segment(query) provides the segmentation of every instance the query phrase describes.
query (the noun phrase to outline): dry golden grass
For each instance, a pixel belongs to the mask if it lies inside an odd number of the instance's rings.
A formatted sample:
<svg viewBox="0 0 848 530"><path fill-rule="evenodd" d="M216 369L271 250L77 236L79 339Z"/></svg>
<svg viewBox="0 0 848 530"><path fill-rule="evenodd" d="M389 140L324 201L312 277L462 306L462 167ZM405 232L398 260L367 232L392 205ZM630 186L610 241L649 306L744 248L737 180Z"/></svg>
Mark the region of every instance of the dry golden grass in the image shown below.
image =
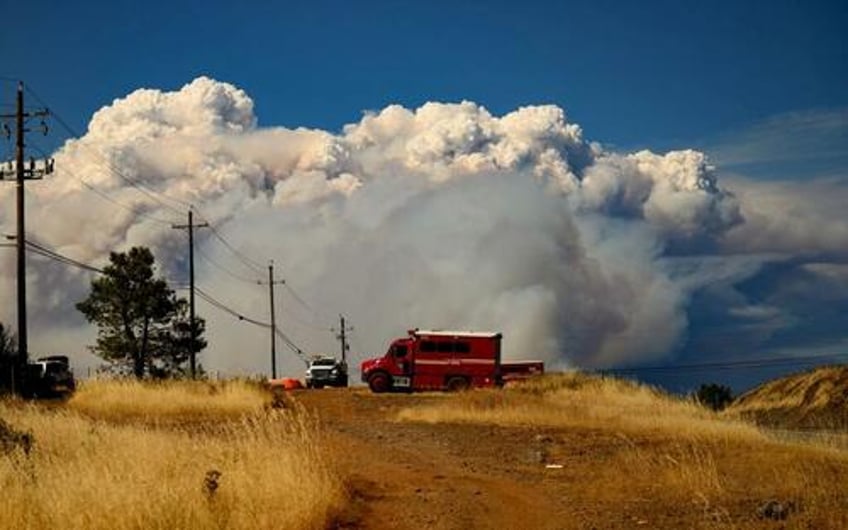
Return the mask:
<svg viewBox="0 0 848 530"><path fill-rule="evenodd" d="M579 435L580 443L549 447L549 461L561 462L579 477L580 485L568 491L574 502L592 506L644 506L645 519L632 524L659 527L693 526L700 527L768 527L769 521L759 521L756 509L771 498L791 507L793 524L815 528L848 528L848 496L841 487L848 479L848 452L835 448L806 442L777 440L771 434L741 420L725 418L690 401L670 396L653 388L626 381L571 373L550 375L499 391L474 391L424 406L404 409L398 414L401 421L478 423L537 430L541 428ZM682 513L697 513L690 519L673 519Z"/></svg>
<svg viewBox="0 0 848 530"><path fill-rule="evenodd" d="M36 406L0 402L0 417L18 431L32 432L34 444L28 455L19 447L0 452L0 528L19 529L75 528L115 529L138 528L321 528L345 505L344 488L323 453L314 421L301 410L262 409L265 398L254 394L248 384L224 385L219 394L211 395L212 408L198 404L195 396L203 386L176 384L150 386L122 383L98 383L83 390L68 408L45 409ZM158 413L169 416L168 426L141 422L112 421L140 418L147 421ZM197 424L198 414L207 418L219 412L232 420L224 423ZM107 396L118 411L92 401L96 396ZM164 400L186 399L184 403L158 403L155 390L162 390ZM114 398L122 391L138 395L138 400ZM209 483L207 473L214 470L221 474ZM178 426L181 413L189 421L186 427Z"/></svg>
<svg viewBox="0 0 848 530"><path fill-rule="evenodd" d="M91 417L116 421L127 421L138 420L165 423L172 421L177 422L232 419L261 410L271 403L271 394L258 383L244 380L214 381L173 381L149 382L132 379L96 380L84 382L67 404L70 409Z"/></svg>
<svg viewBox="0 0 848 530"><path fill-rule="evenodd" d="M823 429L848 431L848 365L821 367L801 373L794 374L767 382L741 396L731 404L725 412L727 416L742 417L767 425L788 428Z"/></svg>
<svg viewBox="0 0 848 530"><path fill-rule="evenodd" d="M425 407L405 409L400 414L400 419L429 422L481 422L502 425L522 425L616 429L625 433L636 432L674 433L675 437L722 439L763 439L763 434L755 427L742 421L722 418L694 402L672 397L651 387L620 379L604 378L575 373L553 374L519 383L502 391L467 392L452 400Z"/></svg>
<svg viewBox="0 0 848 530"><path fill-rule="evenodd" d="M647 443L637 438L630 447L605 456L597 455L590 468L580 475L581 484L572 494L574 501L597 507L611 509L617 506L629 506L631 512L636 512L654 528L758 528L763 527L840 529L848 528L848 499L840 486L848 477L848 460L845 455L809 446L789 446L777 444L714 444L707 442L677 442ZM787 511L785 523L760 517L759 510L770 500L778 501Z"/></svg>
<svg viewBox="0 0 848 530"><path fill-rule="evenodd" d="M829 366L818 368L801 373L794 374L770 381L745 394L738 399L736 405L744 409L755 409L773 406L780 407L795 407L824 408L830 405L835 397L844 399L844 390L848 383L848 366Z"/></svg>

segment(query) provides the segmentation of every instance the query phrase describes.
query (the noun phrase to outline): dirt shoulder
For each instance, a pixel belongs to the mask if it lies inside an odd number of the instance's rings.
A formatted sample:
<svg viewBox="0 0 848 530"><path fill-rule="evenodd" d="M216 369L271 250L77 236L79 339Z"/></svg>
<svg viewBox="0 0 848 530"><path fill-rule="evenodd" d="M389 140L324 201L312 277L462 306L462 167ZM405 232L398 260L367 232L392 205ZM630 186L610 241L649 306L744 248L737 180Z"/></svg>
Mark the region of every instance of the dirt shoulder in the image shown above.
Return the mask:
<svg viewBox="0 0 848 530"><path fill-rule="evenodd" d="M496 428L467 425L433 425L393 421L397 411L414 403L426 403L441 397L398 395L373 395L365 391L328 389L324 391L299 393L296 399L321 417L328 443L351 490L354 506L338 522L341 527L375 528L561 528L550 516L567 508L544 484L545 465L541 453L524 446L525 437Z"/></svg>
<svg viewBox="0 0 848 530"><path fill-rule="evenodd" d="M769 454L758 454L759 449L717 445L704 454L695 454L674 439L629 436L607 429L575 429L459 424L431 424L396 420L400 409L427 405L454 397L440 394L376 395L360 388L297 392L293 398L320 417L326 443L351 493L351 508L332 524L339 528L710 528L721 527L772 528L775 521L761 519L757 511L770 499L793 504L792 522L802 525L816 521L803 515L803 499L790 496L772 479L753 486L745 478L751 473L776 473L768 467L796 457L790 450L781 456L779 446ZM686 486L677 492L644 473L645 468L680 475ZM693 470L704 474L705 488L715 491L707 480L721 480L719 499L692 490L702 478L685 476ZM836 498L834 508L848 513L848 498ZM826 514L825 522L848 520L848 514ZM694 460L684 467L674 458ZM847 465L834 472L838 475L848 471Z"/></svg>

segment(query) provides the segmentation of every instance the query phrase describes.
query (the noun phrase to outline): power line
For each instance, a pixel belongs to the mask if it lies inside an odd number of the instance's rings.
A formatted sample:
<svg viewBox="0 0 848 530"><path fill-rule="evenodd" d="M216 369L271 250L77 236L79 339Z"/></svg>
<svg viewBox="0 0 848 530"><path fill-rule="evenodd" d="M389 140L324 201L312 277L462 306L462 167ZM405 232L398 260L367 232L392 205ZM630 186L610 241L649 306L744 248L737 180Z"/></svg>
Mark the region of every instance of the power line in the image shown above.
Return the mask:
<svg viewBox="0 0 848 530"><path fill-rule="evenodd" d="M353 331L353 327L346 326L344 315L339 315L340 319L340 325L339 332L337 338L340 342L342 363L346 363L347 359L347 354L350 348L350 347L347 341L348 339L348 332Z"/></svg>
<svg viewBox="0 0 848 530"><path fill-rule="evenodd" d="M82 148L91 152L114 174L155 201L176 213L181 214L181 210L161 200L166 199L178 204L182 207L191 208L191 204L186 201L157 192L128 176L115 166L100 153L83 142L79 142ZM231 252L256 273L261 273L261 265L240 252L232 245L209 223L213 233ZM82 139L82 135L71 126L56 111L50 111L56 121L72 136ZM27 91L39 102L46 107L46 103L32 88L26 87Z"/></svg>
<svg viewBox="0 0 848 530"><path fill-rule="evenodd" d="M45 246L36 243L28 239L26 243L30 252L63 264L105 275L109 274L104 269L69 257ZM165 282L174 289L187 289L188 287L185 281L172 279L165 279ZM0 247L10 246L14 246L14 244L0 244Z"/></svg>
<svg viewBox="0 0 848 530"><path fill-rule="evenodd" d="M366 351L356 334L352 332L351 337L351 343L356 347L355 354L351 355L355 357L360 360L366 355Z"/></svg>
<svg viewBox="0 0 848 530"><path fill-rule="evenodd" d="M274 265L273 260L269 264L268 268L269 274L269 279L267 284L269 288L269 298L270 302L269 306L270 312L271 325L273 329L270 338L271 352L270 350L271 360L271 370L272 378L276 380L276 333L277 329L275 314L275 302L274 289L276 282L274 278Z"/></svg>
<svg viewBox="0 0 848 530"><path fill-rule="evenodd" d="M289 281L285 280L281 282L290 295L317 320L322 320L328 323L333 322L333 318L327 316L327 314L315 310L291 285ZM330 324L319 326L311 323L307 323L303 320L296 318L293 320L295 320L306 326L315 329L325 329L332 331ZM267 282L258 282L263 285L267 285Z"/></svg>
<svg viewBox="0 0 848 530"><path fill-rule="evenodd" d="M672 374L727 370L753 369L810 364L814 364L824 361L834 361L848 359L848 353L837 353L808 356L797 356L776 358L764 358L735 361L721 361L706 363L699 363L676 365L658 365L639 367L605 369L598 372L613 375L619 374L658 373ZM71 258L30 240L26 241L29 251L55 261L96 273L105 274L103 269ZM270 324L245 316L216 299L201 289L197 288L198 295L213 306L243 321L265 328L272 328ZM273 332L291 349L303 359L306 355L303 350L286 334L276 327ZM0 247L16 246L14 244L2 243Z"/></svg>
<svg viewBox="0 0 848 530"><path fill-rule="evenodd" d="M172 222L138 210L136 207L127 205L111 197L104 192L98 189L74 172L64 167L61 170L62 173L66 173L78 181L88 190L94 193L103 199L138 216L160 224L169 225L173 224ZM34 149L44 156L47 156L46 152L37 145L33 145Z"/></svg>
<svg viewBox="0 0 848 530"><path fill-rule="evenodd" d="M15 120L15 149L14 172L8 172L9 176L14 175L16 186L16 246L17 300L18 348L12 364L10 388L14 394L26 389L27 379L24 375L28 361L28 352L26 278L25 209L25 184L27 180L37 179L53 171L53 160L45 160L44 168L36 168L34 159L30 158L29 168L25 167L26 133L31 131L26 126L27 121L33 118L42 118L40 129L47 135L47 127L42 120L49 114L46 108L33 111L26 111L24 101L24 84L20 80L17 84L15 114L0 114L0 120ZM7 172L0 168L0 180L6 177ZM4 129L11 134L10 128L4 121Z"/></svg>
<svg viewBox="0 0 848 530"><path fill-rule="evenodd" d="M77 178L85 188L93 192L102 198L120 207L125 209L138 216L160 224L169 225L174 223L140 211L135 208L124 204L110 197L93 186L81 178Z"/></svg>
<svg viewBox="0 0 848 530"><path fill-rule="evenodd" d="M248 317L233 309L211 296L199 287L195 287L197 294L206 301L215 307L243 321L265 328L271 328L271 324Z"/></svg>
<svg viewBox="0 0 848 530"><path fill-rule="evenodd" d="M128 176L113 164L100 153L83 142L78 143L84 149L94 154L109 171L152 199L175 213L182 213L171 204L165 203L163 199L191 208L188 202L155 191L134 179ZM213 234L229 251L254 273L261 274L262 266L257 262L238 250L209 222ZM155 218L137 211L120 203L101 193L80 177L76 177L84 186L107 200L127 209L138 215L153 219L157 222L171 224L171 222ZM68 124L60 114L53 111L51 113L62 128L73 137L82 138L81 134ZM25 88L42 105L47 106L44 100L30 87ZM243 280L251 281L233 273L219 264L214 264L230 275Z"/></svg>
<svg viewBox="0 0 848 530"><path fill-rule="evenodd" d="M309 363L308 357L306 353L300 348L284 333L278 328L275 328L275 334L283 340L284 344L290 348L300 359L308 365Z"/></svg>
<svg viewBox="0 0 848 530"><path fill-rule="evenodd" d="M257 285L263 283L258 280L249 278L238 274L232 271L213 259L200 248L198 248L194 251L214 267L222 272L235 279L247 283Z"/></svg>
<svg viewBox="0 0 848 530"><path fill-rule="evenodd" d="M212 223L209 223L211 232L230 252L246 266L258 275L264 273L262 266L257 262L249 258L241 252L237 250L234 246L228 242ZM204 220L208 222L208 220L204 218Z"/></svg>
<svg viewBox="0 0 848 530"><path fill-rule="evenodd" d="M52 260L63 264L72 266L89 271L97 273L103 273L103 271L94 267L89 266L85 264L78 263L71 261L63 259L60 257L44 251L34 248L28 248L27 250L32 253Z"/></svg>
<svg viewBox="0 0 848 530"><path fill-rule="evenodd" d="M105 274L104 270L100 268L74 259L59 253L42 245L36 243L28 239L25 242L31 252L53 260L59 262L82 269L102 274Z"/></svg>
<svg viewBox="0 0 848 530"><path fill-rule="evenodd" d="M248 317L226 305L213 297L199 287L196 287L197 294L203 299L220 310L238 319L266 329L272 328L271 324ZM289 336L276 327L274 327L274 332L283 342L287 346L299 356L305 362L307 361L306 354Z"/></svg>
<svg viewBox="0 0 848 530"><path fill-rule="evenodd" d="M304 307L311 312L316 312L312 308L303 298L299 296L297 292L287 283L285 287L296 301L297 301Z"/></svg>
<svg viewBox="0 0 848 530"><path fill-rule="evenodd" d="M716 370L744 369L769 367L790 366L802 364L815 363L827 360L831 361L848 357L848 353L838 353L836 354L784 357L773 359L756 359L736 361L729 361L676 365L668 365L662 366L658 365L642 367L616 368L599 370L600 373L620 374L653 372L660 373L675 372L686 373Z"/></svg>
<svg viewBox="0 0 848 530"><path fill-rule="evenodd" d="M288 281L284 286L285 288L298 303L310 312L316 319L320 320L324 320L328 322L332 322L334 320L325 314L316 310L299 295L290 284Z"/></svg>
<svg viewBox="0 0 848 530"><path fill-rule="evenodd" d="M282 308L282 312L285 313L286 319L295 322L301 326L318 331L333 332L333 328L331 326L327 326L316 324L305 319L288 309L288 305Z"/></svg>
<svg viewBox="0 0 848 530"><path fill-rule="evenodd" d="M84 150L91 153L100 161L102 166L128 184L161 205L175 213L181 213L178 209L164 200L192 208L189 203L180 199L155 191L137 180L128 176L101 153L83 141L77 144ZM139 216L161 224L173 224L172 222L140 211L134 207L128 206L102 192L89 183L83 178L66 169L70 175L78 180L85 188L106 200ZM205 220L209 225L213 235L217 239L243 264L254 273L259 274L263 272L260 264L235 247L214 225ZM206 254L199 251L202 256L214 266L226 274L240 281L253 283L256 281L236 273L212 259ZM298 302L320 320L325 319L332 320L318 312L309 304L290 286L286 284L287 290ZM59 125L70 135L79 138L83 136L73 127L57 112L51 110L51 114ZM46 107L46 102L29 86L24 89L37 101Z"/></svg>
<svg viewBox="0 0 848 530"><path fill-rule="evenodd" d="M198 215L198 217L208 224L209 228L213 235L221 244L247 268L260 277L264 274L264 267L258 262L250 258L243 252L238 250L234 245L230 243L209 219L203 215L201 210L195 207L194 209ZM261 280L250 279L232 272L213 260L207 255L203 255L207 260L221 270L239 280L262 284Z"/></svg>
<svg viewBox="0 0 848 530"><path fill-rule="evenodd" d="M262 285L268 285L269 280L256 280L236 273L216 261L200 249L196 249L199 254L214 267L229 276L241 282ZM255 272L259 272L252 265L260 266L257 263L238 251L210 224L210 228L215 236L238 258L248 267ZM315 317L319 320L323 318L323 315L317 311L302 297L291 286L288 281L282 280L276 283L282 284L295 300ZM323 330L331 330L329 326L321 326L306 322L305 320L295 317L294 320L306 327ZM291 311L286 313L292 315Z"/></svg>
<svg viewBox="0 0 848 530"><path fill-rule="evenodd" d="M79 142L79 145L85 150L92 153L111 173L115 175L153 200L176 213L181 213L180 209L164 201L163 198L173 202L179 204L183 207L190 207L191 205L185 201L155 191L147 187L124 173L102 154L89 146L84 142ZM79 133L62 118L55 110L51 110L51 114L57 123L64 128L67 133L74 137L81 138L84 136ZM41 97L33 90L27 86L26 91L38 101L42 106L49 107Z"/></svg>
<svg viewBox="0 0 848 530"><path fill-rule="evenodd" d="M190 208L188 211L188 223L185 225L172 225L173 229L188 230L189 248L189 281L190 285L189 298L189 321L191 341L190 352L190 372L193 380L196 376L196 351L195 342L197 331L196 327L195 308L195 302L194 245L194 229L208 227L208 223L201 223L197 224L193 222L193 212Z"/></svg>

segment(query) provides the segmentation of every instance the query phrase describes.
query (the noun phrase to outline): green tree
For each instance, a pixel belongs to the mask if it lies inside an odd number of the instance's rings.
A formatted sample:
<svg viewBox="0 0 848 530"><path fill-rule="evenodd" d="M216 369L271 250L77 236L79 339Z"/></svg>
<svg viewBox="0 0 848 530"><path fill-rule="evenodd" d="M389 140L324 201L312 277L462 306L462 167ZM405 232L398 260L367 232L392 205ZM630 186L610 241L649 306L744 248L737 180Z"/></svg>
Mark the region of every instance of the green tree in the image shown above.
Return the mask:
<svg viewBox="0 0 848 530"><path fill-rule="evenodd" d="M205 319L196 316L194 339L192 336L188 302L183 299L178 299L174 315L170 327L159 330L156 340L157 347L151 359L150 373L157 377L172 377L180 375L187 375L191 351L200 352L207 346L207 342L203 337L205 330ZM198 364L198 373L203 370Z"/></svg>
<svg viewBox="0 0 848 530"><path fill-rule="evenodd" d="M696 392L695 397L699 403L712 409L718 411L723 409L734 400L731 388L727 386L714 383L709 384L702 384Z"/></svg>
<svg viewBox="0 0 848 530"><path fill-rule="evenodd" d="M150 250L144 247L135 247L124 253L114 252L110 253L110 264L104 268L104 275L92 281L91 291L87 299L77 304L76 308L83 313L89 322L95 323L99 327L97 343L90 349L97 355L110 362L131 367L134 375L138 378L144 377L145 371L152 374L157 370L166 370L170 376L186 359L173 356L184 351L191 344L190 333L188 342L184 341L185 311L185 300L178 299L163 279L154 277L154 258ZM202 344L205 348L205 341L195 339L195 346Z"/></svg>

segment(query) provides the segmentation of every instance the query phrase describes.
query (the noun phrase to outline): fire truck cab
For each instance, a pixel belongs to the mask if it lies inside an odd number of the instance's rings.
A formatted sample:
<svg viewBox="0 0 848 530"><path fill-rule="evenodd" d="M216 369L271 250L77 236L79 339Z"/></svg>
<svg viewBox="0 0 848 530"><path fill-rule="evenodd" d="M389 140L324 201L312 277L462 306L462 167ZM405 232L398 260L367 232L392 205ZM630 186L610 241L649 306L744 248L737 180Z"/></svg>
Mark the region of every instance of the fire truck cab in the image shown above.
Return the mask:
<svg viewBox="0 0 848 530"><path fill-rule="evenodd" d="M383 357L362 361L361 374L363 382L367 383L373 392L442 390L457 391L473 387L490 387L502 384L504 380L502 372L507 366L501 362L501 334L492 332L447 331L430 331L414 329L408 331L408 336L394 340ZM517 377L543 372L543 363L536 361L518 363L509 363L507 371Z"/></svg>

